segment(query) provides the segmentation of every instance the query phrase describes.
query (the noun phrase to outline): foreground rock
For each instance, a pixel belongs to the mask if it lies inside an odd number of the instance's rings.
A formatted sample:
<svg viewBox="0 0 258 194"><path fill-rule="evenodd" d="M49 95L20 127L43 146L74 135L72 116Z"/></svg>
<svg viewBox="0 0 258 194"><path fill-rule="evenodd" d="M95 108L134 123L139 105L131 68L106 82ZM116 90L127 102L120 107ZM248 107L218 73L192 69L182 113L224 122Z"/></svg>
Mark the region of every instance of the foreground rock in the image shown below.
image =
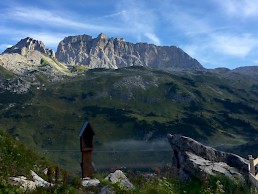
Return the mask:
<svg viewBox="0 0 258 194"><path fill-rule="evenodd" d="M244 176L248 174L248 161L237 155L216 150L216 149L206 146L188 137L183 136L179 135L170 135L169 133L168 138L169 142L173 150L172 164L179 176L181 180L185 181L193 177L201 177L204 175L213 175L218 174L226 176L234 180L244 181Z"/></svg>
<svg viewBox="0 0 258 194"><path fill-rule="evenodd" d="M17 177L10 177L10 183L15 186L19 187L24 191L31 191L36 189L36 183L34 181L26 179L28 178L24 176L19 176Z"/></svg>
<svg viewBox="0 0 258 194"><path fill-rule="evenodd" d="M36 174L35 172L31 171L32 178L33 180L26 179L28 178L24 176L12 177L10 177L10 181L12 185L20 187L22 190L26 191L30 191L34 190L38 187L49 187L54 185L50 183L49 183Z"/></svg>
<svg viewBox="0 0 258 194"><path fill-rule="evenodd" d="M82 182L82 186L86 187L93 186L98 186L100 183L101 182L97 179L93 179L86 177L87 178L83 178Z"/></svg>
<svg viewBox="0 0 258 194"><path fill-rule="evenodd" d="M104 179L108 180L113 183L118 183L120 184L128 189L134 189L134 186L133 185L121 170L117 170L113 173L111 173Z"/></svg>

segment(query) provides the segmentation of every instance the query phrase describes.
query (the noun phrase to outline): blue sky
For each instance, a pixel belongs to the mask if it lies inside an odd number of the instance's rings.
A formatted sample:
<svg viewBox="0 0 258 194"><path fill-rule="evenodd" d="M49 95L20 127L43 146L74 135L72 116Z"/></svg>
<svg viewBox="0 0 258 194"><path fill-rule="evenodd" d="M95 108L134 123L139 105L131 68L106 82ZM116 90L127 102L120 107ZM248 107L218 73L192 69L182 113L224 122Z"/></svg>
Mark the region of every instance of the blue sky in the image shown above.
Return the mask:
<svg viewBox="0 0 258 194"><path fill-rule="evenodd" d="M198 60L204 67L209 68L221 67L234 68L241 66L249 66L258 65L258 0L161 0L99 0L95 1L77 0L72 1L68 0L54 0L50 1L36 0L9 0L0 2L0 52L2 52L8 47L15 44L22 38L29 37L43 41L47 47L56 50L58 43L65 37L71 35L87 34L95 37L102 32L109 37L125 38L129 42L143 42L152 43L158 45L174 45L181 48L190 55Z"/></svg>

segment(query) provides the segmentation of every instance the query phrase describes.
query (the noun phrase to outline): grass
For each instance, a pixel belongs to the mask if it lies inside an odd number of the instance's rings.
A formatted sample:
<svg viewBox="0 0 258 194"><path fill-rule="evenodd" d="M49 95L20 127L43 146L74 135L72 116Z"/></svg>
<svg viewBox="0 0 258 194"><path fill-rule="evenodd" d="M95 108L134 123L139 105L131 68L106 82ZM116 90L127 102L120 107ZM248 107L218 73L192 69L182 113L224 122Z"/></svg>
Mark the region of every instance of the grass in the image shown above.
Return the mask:
<svg viewBox="0 0 258 194"><path fill-rule="evenodd" d="M40 62L41 66L40 65L41 70L44 70L44 67L48 65L52 66L55 70L67 73L70 73L66 67L66 66L56 60L57 59L47 57L47 56L43 57L42 57Z"/></svg>
<svg viewBox="0 0 258 194"><path fill-rule="evenodd" d="M134 185L135 189L129 190L117 183L115 184L111 183L104 179L104 173L97 177L101 180L101 185L108 185L114 189L116 193L131 194L131 193L138 194L157 194L155 193L164 194L182 194L186 193L199 194L210 194L214 193L219 194L225 193L230 194L240 194L244 193L246 194L251 193L249 186L244 183L236 182L224 177L216 176L207 176L200 179L192 179L187 182L183 182L167 173L162 175L162 174L158 175L152 174L146 174L139 172L135 172L127 172L127 176L133 185Z"/></svg>
<svg viewBox="0 0 258 194"><path fill-rule="evenodd" d="M219 146L224 145L219 148L226 148L246 157L246 153L240 148L248 142L248 151L254 155L258 154L255 145L258 129L257 113L258 107L257 95L253 91L254 85L258 85L257 80L244 78L238 75L231 77L209 73L201 73L191 72L182 74L165 72L147 68L137 68L133 67L116 70L104 70L98 69L86 71L84 75L58 82L49 83L45 77L41 76L41 82L46 84L47 91L33 90L29 94L11 95L7 92L0 93L1 104L0 128L5 130L14 137L18 138L29 146L45 154L63 166L74 172L78 172L80 159L78 135L82 125L86 119L90 121L96 133L95 140L96 150L102 150L102 146L114 141L133 139L152 141L161 137L165 137L167 133L177 133L189 136L207 144ZM10 103L15 103L14 107L6 109ZM137 78L137 83L134 83L134 78ZM54 153L50 150L60 150ZM98 163L105 161L101 158ZM237 84L234 80L240 80ZM134 161L141 163L143 161Z"/></svg>
<svg viewBox="0 0 258 194"><path fill-rule="evenodd" d="M7 78L11 78L15 75L13 73L5 69L4 67L0 66L0 78L4 78L9 79Z"/></svg>
<svg viewBox="0 0 258 194"><path fill-rule="evenodd" d="M0 193L23 193L20 189L12 186L9 182L9 177L22 176L30 177L30 170L36 171L39 175L43 173L38 169L43 169L54 164L47 159L39 155L35 152L31 150L24 146L21 142L13 140L11 137L1 130L0 131L0 161L1 159L0 168Z"/></svg>
<svg viewBox="0 0 258 194"><path fill-rule="evenodd" d="M97 177L101 182L101 185L97 187L87 187L83 188L80 184L80 177L72 175L69 181L65 184L61 182L50 188L42 188L40 187L35 190L30 192L26 191L26 193L36 194L39 193L91 193L99 193L101 188L106 185L113 188L118 193L129 194L133 193L140 194L152 194L185 193L201 194L206 193L208 194L213 193L217 194L222 193L235 194L250 193L249 187L243 183L233 181L227 178L218 176L206 176L199 179L194 179L187 183L179 181L176 177L173 176L171 169L162 169L157 176L156 174L149 175L145 173L128 170L126 174L136 189L130 190L127 189L118 183L113 184L104 179L108 172L100 171L93 176ZM34 170L47 181L49 179L42 172L43 169L50 166L57 166L45 158L39 155L27 148L21 143L12 139L9 135L2 131L0 131L0 156L1 160L0 167L0 193L23 193L25 192L18 187L10 185L8 177L22 175L30 178L30 170Z"/></svg>
<svg viewBox="0 0 258 194"><path fill-rule="evenodd" d="M37 164L38 166L51 164L50 163L46 158L40 156L28 149L21 143L17 141L15 141L5 133L2 131L0 131L0 156L1 160L0 171L0 177L5 178L7 178L11 176L15 176L23 174L24 175L28 175L30 171L34 169L36 167L33 165Z"/></svg>

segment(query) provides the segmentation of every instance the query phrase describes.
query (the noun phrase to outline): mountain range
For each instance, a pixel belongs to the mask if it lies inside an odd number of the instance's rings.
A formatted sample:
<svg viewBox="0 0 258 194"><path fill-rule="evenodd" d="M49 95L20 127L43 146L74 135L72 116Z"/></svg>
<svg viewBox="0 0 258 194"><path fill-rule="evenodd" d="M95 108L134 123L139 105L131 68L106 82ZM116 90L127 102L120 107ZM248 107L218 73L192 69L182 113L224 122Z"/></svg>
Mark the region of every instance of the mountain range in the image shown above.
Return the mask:
<svg viewBox="0 0 258 194"><path fill-rule="evenodd" d="M56 53L50 49L46 49L44 43L30 38L23 39L13 47L7 49L0 57L0 129L4 130L16 139L26 143L30 147L45 154L72 171L79 171L80 156L78 135L82 124L87 118L91 123L96 133L95 144L97 150L124 149L132 149L131 141L155 142L165 137L167 133L177 133L189 136L206 144L237 153L245 157L249 154L257 155L258 111L258 86L257 67L243 67L232 70L221 68L210 70L205 68L196 60L177 47L165 47L142 43L133 44L117 38L107 38L103 33L96 38L86 35L68 37L60 42ZM97 167L104 167L113 162L105 161L108 157L103 157L103 153L95 156ZM123 156L129 163L137 165L135 159L128 153ZM147 165L146 161L142 161L138 166Z"/></svg>
<svg viewBox="0 0 258 194"><path fill-rule="evenodd" d="M32 54L37 51L49 58L54 59L68 66L84 66L91 69L98 68L108 68L114 69L131 66L140 66L181 69L203 69L202 65L196 60L191 57L181 49L174 46L157 46L145 43L139 43L135 44L127 42L123 39L113 38L107 38L102 32L98 37L94 38L88 35L70 36L65 38L59 43L56 54L52 49L46 49L44 44L40 41L34 40L28 37L20 41L15 45L5 50L2 57L2 63L9 67L11 64L7 64L5 55L18 54L27 58L37 58ZM18 64L22 60L17 57ZM34 63L39 63L37 59Z"/></svg>

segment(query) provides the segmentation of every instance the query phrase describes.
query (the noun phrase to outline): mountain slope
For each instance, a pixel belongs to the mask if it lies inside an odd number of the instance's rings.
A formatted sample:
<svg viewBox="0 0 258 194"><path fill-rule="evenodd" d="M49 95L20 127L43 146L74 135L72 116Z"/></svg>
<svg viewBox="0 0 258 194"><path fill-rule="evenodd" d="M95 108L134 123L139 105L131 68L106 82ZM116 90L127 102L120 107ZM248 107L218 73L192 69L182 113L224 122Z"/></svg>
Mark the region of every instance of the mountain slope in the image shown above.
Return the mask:
<svg viewBox="0 0 258 194"><path fill-rule="evenodd" d="M135 44L127 42L123 39L113 38L107 38L104 34L100 34L97 38L93 38L87 35L71 36L67 37L59 43L58 48L56 53L56 57L59 61L68 65L84 65L90 68L110 68L114 69L123 67L134 66L144 66L164 68L169 68L200 69L204 69L200 63L196 60L192 58L182 50L174 46L156 46L151 44L143 43L139 43Z"/></svg>
<svg viewBox="0 0 258 194"><path fill-rule="evenodd" d="M159 138L165 137L167 133L177 133L189 136L209 145L236 152L245 157L247 153L241 148L246 145L252 154L258 154L254 143L257 141L258 125L257 117L258 109L257 89L258 83L257 79L243 75L228 72L220 73L205 71L166 72L161 70L141 67L132 67L115 70L102 70L98 69L86 71L86 75L51 83L45 82L45 90L32 89L27 94L14 95L1 105L0 127L4 129L13 136L45 153L59 163L74 171L79 171L80 158L78 133L86 118L90 121L96 133L95 142L95 150L126 149L132 149L127 147L132 144L128 140L155 142ZM107 164L103 153L95 157L96 166ZM124 156L130 164L131 159L128 154ZM142 149L141 145L134 149ZM136 160L132 163L136 166Z"/></svg>

